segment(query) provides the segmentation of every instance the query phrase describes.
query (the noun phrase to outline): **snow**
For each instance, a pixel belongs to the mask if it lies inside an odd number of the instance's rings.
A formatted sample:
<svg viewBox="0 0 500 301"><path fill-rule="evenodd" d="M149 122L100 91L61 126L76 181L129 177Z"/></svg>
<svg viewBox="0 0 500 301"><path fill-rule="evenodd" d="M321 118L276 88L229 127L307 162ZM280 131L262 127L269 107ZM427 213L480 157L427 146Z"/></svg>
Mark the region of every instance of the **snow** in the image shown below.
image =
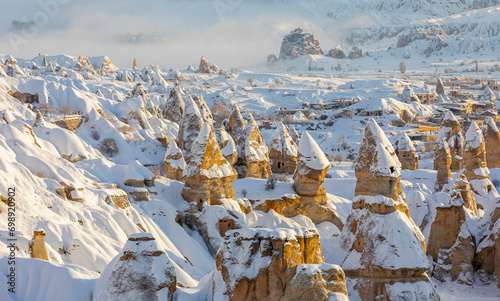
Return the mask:
<svg viewBox="0 0 500 301"><path fill-rule="evenodd" d="M412 141L411 140L406 133L402 132L399 137L397 147L398 151L410 151L414 152L416 151Z"/></svg>
<svg viewBox="0 0 500 301"><path fill-rule="evenodd" d="M421 236L420 231L410 219L403 213L398 210L387 214L378 214L370 212L366 209L351 211L351 219L360 221L355 233L348 233L345 226L342 235L344 247L351 246L356 236L361 234L365 239L365 245L369 244L373 245L373 253L369 252L360 253L353 249L349 251L342 264L343 270L353 270L367 268L368 264L390 270L395 270L403 268L415 269L416 268L428 268L429 264L424 249L421 247L420 238L417 233Z"/></svg>
<svg viewBox="0 0 500 301"><path fill-rule="evenodd" d="M477 149L483 145L484 145L484 139L483 134L481 130L474 121L473 123L472 121L471 125L466 133L465 138L465 142L464 151L469 151Z"/></svg>
<svg viewBox="0 0 500 301"><path fill-rule="evenodd" d="M306 130L302 135L300 141L298 149L299 157L299 164L302 163L308 168L315 170L323 170L331 165L323 152L319 146L316 142Z"/></svg>
<svg viewBox="0 0 500 301"><path fill-rule="evenodd" d="M165 72L154 66L143 70L121 69L109 75L95 73L89 68L84 72L72 68L80 59L68 56L47 56L53 67L65 66L68 77L62 77L63 72L45 74L45 69L30 69L35 64L42 67L43 55L32 59L17 58L19 68L27 77L9 77L0 67L0 169L5 176L0 176L0 194L6 197L9 186L17 188L18 244L19 291L13 300L88 300L92 296L98 277L121 251L129 236L146 230L156 237L158 246L171 260L180 285L176 294L177 300L210 300L212 296L212 275L214 260L200 234L176 222L177 214L190 207L181 196L183 183L153 174L149 169L161 168L166 155L178 152L175 140L178 136L179 125L152 114L148 109L168 108L165 94L175 84L171 81L180 71ZM370 123L371 131L380 134L375 151L383 154L384 166L398 166L390 141L394 142L400 133L412 131L412 126L395 127L390 124L405 109L413 116L429 116L440 112L437 105L401 102L398 95L406 85L418 92L435 70L433 66L458 68L461 61L472 63L471 57L434 54L426 59L407 49L393 49L388 55L374 48L371 55L355 60L339 60L318 56L311 56L316 67L325 67L325 71L307 72L307 56L280 62L275 70L253 68L207 75L181 70L185 79L176 86L187 100L194 95L202 95L208 107L221 100L239 107L245 115L252 111L256 127L261 126L260 116L273 116L280 106L299 110L309 103L327 103L333 99L355 99L361 101L345 110L383 111L373 122L364 116L336 117L345 109L314 111L315 119L291 125L289 135L295 132L303 134L309 163L320 169L331 166L323 186L327 192L326 206L334 207L342 222L346 222L353 203L356 179L353 163L344 161L329 161L325 155L357 155L366 122ZM220 206L207 206L199 219L209 225L210 235L218 236L217 219L235 215L242 229L286 227L316 228L320 235L325 263L341 265L348 251L341 249L340 230L329 221L315 226L310 219L301 215L289 219L275 212L253 211L247 214L241 212L240 204L297 196L291 183L277 182L275 190L265 191L265 179L240 179L233 182L236 200L224 200ZM432 161L423 155L421 166L431 168L401 172L401 183L412 218L427 238L435 210L446 198L427 189L434 186L436 172L432 170ZM30 129L36 114L25 104L7 94L8 90L39 94L40 102L56 108L69 105L81 111L82 125L72 132L50 123L62 119L57 111L43 112L44 125ZM451 282L438 283L433 280L442 299L463 300L478 298L498 299L500 293L494 284L487 285L477 282L473 288L461 286ZM459 18L471 20L478 16L489 16L486 20L475 20L471 27L479 26L478 31L488 30L499 10L493 7L491 15L484 9L434 21L446 24L445 30L456 28ZM29 258L28 245L35 229L45 230L50 263ZM155 178L155 186L142 189L150 193L150 202L137 202L122 189L126 179L142 180ZM0 301L13 299L5 290L7 231L0 231L0 279ZM382 233L392 234L412 222L392 215L385 225L366 230L375 235ZM404 78L392 70L395 59L405 50L416 59L407 61L408 73L414 70L421 75L407 73ZM62 187L59 182L83 189L72 192L85 199L81 204L63 198L54 191ZM375 2L333 3L321 1L302 6L307 12L318 5L330 8L355 5L372 8ZM105 203L107 195L128 195L131 205L124 210ZM484 219L489 218L498 200L498 194L491 192L477 202L485 205ZM476 237L481 237L487 222L468 218L467 225ZM104 139L114 139L119 152L111 156L101 149ZM139 81L151 100L146 103L140 95L126 98ZM383 265L392 261L391 246L384 245L378 256ZM226 147L221 149L223 155L233 153L237 144L222 133ZM422 14L401 14L398 19L409 18L417 21L404 27L419 27ZM271 144L275 130L260 128L264 142ZM393 200L381 197L366 198L368 203L394 204ZM407 251L413 238L409 235L395 246ZM107 64L105 58L88 58L95 69ZM156 137L169 137L169 149L162 148ZM487 62L490 57L486 54L479 63L492 69L495 62ZM486 191L485 182L470 182L479 191ZM483 40L475 42L470 47L494 41L494 37L488 36ZM396 43L397 35L391 40L383 41L385 50ZM418 265L421 255L408 259L408 265ZM258 86L248 90L248 77L253 77ZM207 174L219 176L219 168L206 168ZM379 64L388 71L377 73L369 71ZM7 219L0 217L0 230L7 230ZM143 125L130 117L130 112L137 112ZM329 68L339 64L346 70L335 72ZM410 47L424 48L424 42L415 41ZM481 78L496 78L497 72L490 75L478 73ZM329 11L344 19L336 10L323 10L318 17ZM343 149L338 141L341 137L350 148ZM499 179L497 170L492 169L490 178ZM171 164L181 167L186 163L181 159ZM406 251L395 265L404 264ZM3 217L8 207L0 201ZM373 41L366 40L366 50L373 46ZM459 42L448 41L451 47L457 47ZM485 170L477 169L476 174L485 175ZM348 279L348 290L352 291L352 281ZM463 39L470 40L469 28ZM355 265L355 255L347 261ZM483 92L472 92L477 99ZM357 301L356 292L348 297ZM203 108L205 120L210 112ZM407 290L403 285L393 291ZM456 120L449 112L446 118ZM436 18L445 14L438 10ZM415 4L403 4L405 9ZM203 140L208 133L204 128ZM439 7L452 5L439 3Z"/></svg>
<svg viewBox="0 0 500 301"><path fill-rule="evenodd" d="M279 122L276 130L272 136L272 141L269 147L270 150L274 150L280 153L284 153L288 156L297 157L297 145L293 141L288 132L285 126L282 122Z"/></svg>

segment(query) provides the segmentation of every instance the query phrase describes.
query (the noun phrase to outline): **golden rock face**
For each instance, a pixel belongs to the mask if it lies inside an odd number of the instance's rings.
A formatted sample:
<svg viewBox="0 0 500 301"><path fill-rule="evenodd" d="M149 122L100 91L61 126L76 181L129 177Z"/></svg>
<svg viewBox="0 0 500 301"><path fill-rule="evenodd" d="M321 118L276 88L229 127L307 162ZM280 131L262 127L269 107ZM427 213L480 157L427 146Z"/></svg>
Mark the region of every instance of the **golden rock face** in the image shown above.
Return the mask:
<svg viewBox="0 0 500 301"><path fill-rule="evenodd" d="M334 265L324 264L318 233L314 230L302 229L278 229L254 229L236 230L227 234L216 256L216 274L222 278L224 292L218 292L227 294L230 300L323 300L322 298L316 299L318 295L325 296L332 292L337 292L347 295L344 272L339 267ZM253 267L255 274L245 274L245 269L241 269L242 265L257 264L262 261L266 265ZM318 271L311 275L304 272L308 268Z"/></svg>
<svg viewBox="0 0 500 301"><path fill-rule="evenodd" d="M34 231L34 235L33 239L30 244L30 246L32 258L40 259L44 260L49 261L48 253L46 248L45 245L45 232L43 231Z"/></svg>
<svg viewBox="0 0 500 301"><path fill-rule="evenodd" d="M500 133L497 128L493 129L487 122L488 126L485 138L486 142L486 160L488 168L500 168Z"/></svg>
<svg viewBox="0 0 500 301"><path fill-rule="evenodd" d="M436 216L431 226L431 230L428 245L427 253L437 264L432 275L439 280L444 281L447 276L451 276L453 281L457 280L462 284L472 285L473 281L469 276L473 274L474 270L472 263L475 253L475 248L474 237L467 231L468 236L463 237L464 234L459 235L465 225L465 213L462 206L450 206L446 207L437 207Z"/></svg>
<svg viewBox="0 0 500 301"><path fill-rule="evenodd" d="M237 179L236 172L227 161L222 154L211 127L206 123L200 132L200 134L193 144L191 161L188 166L184 171L183 176L185 183L182 193L183 197L189 202L203 202L207 201L212 205L218 205L220 199L235 199L234 190L231 183Z"/></svg>

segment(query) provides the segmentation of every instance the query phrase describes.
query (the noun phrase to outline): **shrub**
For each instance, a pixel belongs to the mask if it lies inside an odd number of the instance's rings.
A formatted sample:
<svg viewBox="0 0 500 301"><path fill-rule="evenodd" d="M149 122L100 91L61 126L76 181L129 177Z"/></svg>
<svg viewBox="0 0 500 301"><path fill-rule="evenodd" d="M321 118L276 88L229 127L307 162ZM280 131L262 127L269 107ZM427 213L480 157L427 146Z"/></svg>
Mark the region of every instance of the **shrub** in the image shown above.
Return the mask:
<svg viewBox="0 0 500 301"><path fill-rule="evenodd" d="M101 153L109 157L113 157L117 155L119 153L119 149L114 139L110 138L106 138L108 139L104 139L101 143L100 148Z"/></svg>
<svg viewBox="0 0 500 301"><path fill-rule="evenodd" d="M275 180L274 175L270 175L266 182L265 189L266 190L273 190L275 187Z"/></svg>

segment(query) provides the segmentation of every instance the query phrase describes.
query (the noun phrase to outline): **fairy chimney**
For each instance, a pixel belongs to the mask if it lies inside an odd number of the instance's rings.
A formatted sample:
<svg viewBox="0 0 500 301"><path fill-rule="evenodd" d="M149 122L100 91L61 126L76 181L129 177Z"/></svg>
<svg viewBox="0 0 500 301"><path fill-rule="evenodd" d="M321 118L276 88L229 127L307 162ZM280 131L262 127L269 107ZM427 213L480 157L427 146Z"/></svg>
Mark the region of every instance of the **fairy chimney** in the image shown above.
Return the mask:
<svg viewBox="0 0 500 301"><path fill-rule="evenodd" d="M249 114L244 134L244 142L238 147L241 147L241 153L239 154L238 165L238 174L241 178L250 177L267 179L271 172L269 164L268 148L252 115Z"/></svg>
<svg viewBox="0 0 500 301"><path fill-rule="evenodd" d="M290 137L291 137L296 145L298 145L300 140L300 137L298 133L294 127L290 127L290 128L287 127Z"/></svg>
<svg viewBox="0 0 500 301"><path fill-rule="evenodd" d="M461 127L458 121L452 112L448 111L445 115L436 139L436 141L440 141L444 137L450 149L451 159L451 166L450 164L451 171L458 171L462 169L463 147L464 139L462 134Z"/></svg>
<svg viewBox="0 0 500 301"><path fill-rule="evenodd" d="M487 102L496 102L497 100L497 99L494 92L488 87L486 87L483 92L483 94L480 98L480 101Z"/></svg>
<svg viewBox="0 0 500 301"><path fill-rule="evenodd" d="M487 194L493 193L494 197L498 197L498 194L491 181L489 176L490 172L486 164L486 151L483 134L477 125L473 121L467 132L465 138L464 165L463 173L468 179L472 189L476 196L476 201L479 209L486 209L490 204L491 198L486 198Z"/></svg>
<svg viewBox="0 0 500 301"><path fill-rule="evenodd" d="M125 300L145 301L160 300L171 301L177 287L176 272L174 264L165 252L160 247L151 233L137 233L131 235L121 251L108 265L102 273L95 286L93 299L102 301Z"/></svg>
<svg viewBox="0 0 500 301"><path fill-rule="evenodd" d="M397 142L396 152L399 160L401 163L403 169L414 170L418 169L419 163L415 148L413 145L413 143L406 133L403 132L400 136Z"/></svg>
<svg viewBox="0 0 500 301"><path fill-rule="evenodd" d="M200 131L198 136L192 144L191 151L191 159L183 174L185 185L182 191L183 196L187 202L195 202L199 203L208 202L212 205L218 205L220 199L235 199L233 187L231 183L238 178L234 169L223 156L220 149L211 126L205 123Z"/></svg>
<svg viewBox="0 0 500 301"><path fill-rule="evenodd" d="M476 180L489 179L489 170L486 164L486 151L483 134L481 130L474 121L472 122L467 132L465 137L464 158L464 174L469 181Z"/></svg>
<svg viewBox="0 0 500 301"><path fill-rule="evenodd" d="M494 120L490 116L485 121L487 126L487 130L485 138L486 156L486 160L488 168L500 168L500 132L496 125Z"/></svg>
<svg viewBox="0 0 500 301"><path fill-rule="evenodd" d="M43 116L38 108L35 108L36 116L36 118L33 124L33 127L44 127L45 125L45 121L43 117Z"/></svg>
<svg viewBox="0 0 500 301"><path fill-rule="evenodd" d="M166 106L164 112L164 118L176 123L180 125L181 120L185 109L185 105L183 100L180 94L176 89L172 88L168 97L167 100Z"/></svg>
<svg viewBox="0 0 500 301"><path fill-rule="evenodd" d="M326 196L326 192L322 185L325 180L325 176L328 170L330 163L321 149L306 130L302 135L298 149L298 155L297 167L294 174L294 189L300 196L313 197L317 197Z"/></svg>
<svg viewBox="0 0 500 301"><path fill-rule="evenodd" d="M319 236L315 229L299 228L277 228L265 229L245 229L228 231L216 255L215 268L212 278L213 290L213 297L225 296L226 300L234 301L239 300L303 300L307 301L320 300L347 300L347 292L344 273L340 267L336 265L324 263Z"/></svg>
<svg viewBox="0 0 500 301"><path fill-rule="evenodd" d="M348 252L341 266L347 277L357 280L355 288L361 300L404 300L408 295L419 296L421 300L440 300L426 272L429 266L425 250L425 239L420 230L409 217L405 197L400 188L400 180L401 166L395 154L393 147L377 123L373 119L368 122L355 166L357 180L353 205L341 234L341 246ZM396 284L404 285L404 292L400 290Z"/></svg>
<svg viewBox="0 0 500 301"><path fill-rule="evenodd" d="M456 281L461 284L472 285L474 280L474 269L472 264L475 253L475 238L467 225L466 219L470 218L466 211L466 202L463 198L463 188L467 181L463 178L459 178L454 184L453 188L449 193L443 192L439 192L436 196L438 201L443 200L436 210L435 218L431 225L427 247L427 254L434 262L434 268L432 271L432 276L441 281L446 281L446 278L450 277L452 281Z"/></svg>
<svg viewBox="0 0 500 301"><path fill-rule="evenodd" d="M35 229L33 238L30 243L31 257L34 258L49 261L48 253L45 244L45 232L42 230L36 230Z"/></svg>
<svg viewBox="0 0 500 301"><path fill-rule="evenodd" d="M230 103L230 114L229 121L227 125L227 131L233 138L233 139L237 145L244 143L244 135L246 126L246 122L242 116L239 108L236 103Z"/></svg>
<svg viewBox="0 0 500 301"><path fill-rule="evenodd" d="M297 146L289 134L285 126L282 122L279 122L278 126L272 137L272 141L269 147L269 155L271 168L273 173L282 173L293 174L295 170L297 163Z"/></svg>
<svg viewBox="0 0 500 301"><path fill-rule="evenodd" d="M479 268L476 274L483 283L489 284L491 280L500 288L500 259L500 234L500 204L497 198L497 203L493 206L487 207L481 221L483 228L476 251L476 268Z"/></svg>
<svg viewBox="0 0 500 301"><path fill-rule="evenodd" d="M450 149L447 143L445 137L440 140L436 140L435 151L434 170L437 170L437 175L435 187L435 192L441 191L444 185L448 183L451 178L451 171L450 167L451 163L451 156Z"/></svg>
<svg viewBox="0 0 500 301"><path fill-rule="evenodd" d="M134 58L133 63L132 69L133 68L134 69L138 69L137 65L137 61L136 58Z"/></svg>
<svg viewBox="0 0 500 301"><path fill-rule="evenodd" d="M233 139L229 133L225 130L224 126L222 126L219 132L219 144L221 151L222 154L227 161L233 166L236 162L238 158L238 155L236 145Z"/></svg>
<svg viewBox="0 0 500 301"><path fill-rule="evenodd" d="M178 141L180 149L183 151L184 157L188 162L190 159L190 155L193 143L197 137L203 125L203 120L199 110L192 98L188 96L185 102L185 109L183 113L181 121L179 125Z"/></svg>
<svg viewBox="0 0 500 301"><path fill-rule="evenodd" d="M355 163L355 172L357 180L355 191L355 196L375 196L380 195L392 199L395 203L403 212L408 213L400 183L401 165L393 147L380 127L372 118L366 126L364 136L361 143L358 157ZM356 206L364 207L364 201L357 204L353 204L353 208Z"/></svg>
<svg viewBox="0 0 500 301"><path fill-rule="evenodd" d="M182 181L182 176L183 172L186 167L186 164L182 152L178 147L175 141L171 140L169 144L166 153L164 161L164 171L167 177L167 178L179 181Z"/></svg>
<svg viewBox="0 0 500 301"><path fill-rule="evenodd" d="M199 73L210 73L211 71L211 66L209 62L202 56L200 62L199 69Z"/></svg>
<svg viewBox="0 0 500 301"><path fill-rule="evenodd" d="M438 95L445 94L445 92L444 85L441 79L442 78L438 78L438 80L436 86L436 92Z"/></svg>

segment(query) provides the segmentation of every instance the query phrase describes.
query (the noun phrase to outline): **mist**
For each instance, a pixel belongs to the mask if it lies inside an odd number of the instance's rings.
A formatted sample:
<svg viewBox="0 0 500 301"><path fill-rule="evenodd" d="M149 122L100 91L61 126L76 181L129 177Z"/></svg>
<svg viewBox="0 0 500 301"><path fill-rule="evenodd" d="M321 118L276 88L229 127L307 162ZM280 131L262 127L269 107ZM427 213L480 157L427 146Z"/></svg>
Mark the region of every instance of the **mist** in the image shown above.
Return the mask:
<svg viewBox="0 0 500 301"><path fill-rule="evenodd" d="M328 29L328 21L319 19L296 3L288 3L261 1L227 0L207 1L198 0L188 1L170 1L152 0L138 1L118 0L104 1L54 0L26 1L10 0L2 7L6 13L0 23L0 53L11 54L17 57L30 58L40 54L52 55L59 54L95 56L107 55L116 66L123 68L131 67L133 58L137 58L140 68L153 64L165 69L174 68L185 68L190 64L196 67L202 54L210 61L225 69L244 66L265 61L267 55L273 53L278 55L283 35L300 26L320 40L325 52L340 42L340 34L338 30ZM13 28L12 20L35 24L21 30Z"/></svg>

